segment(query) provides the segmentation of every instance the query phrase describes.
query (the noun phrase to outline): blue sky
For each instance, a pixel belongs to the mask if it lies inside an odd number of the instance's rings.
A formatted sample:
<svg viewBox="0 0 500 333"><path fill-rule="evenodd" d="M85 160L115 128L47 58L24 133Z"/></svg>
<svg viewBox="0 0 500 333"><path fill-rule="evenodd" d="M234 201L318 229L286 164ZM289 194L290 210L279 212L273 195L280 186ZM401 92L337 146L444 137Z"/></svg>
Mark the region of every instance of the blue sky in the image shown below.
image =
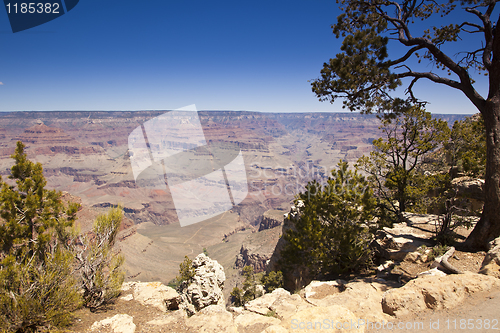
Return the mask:
<svg viewBox="0 0 500 333"><path fill-rule="evenodd" d="M50 22L22 32L12 33L5 10L0 7L0 37L2 48L0 59L0 111L45 110L169 110L195 103L199 110L240 110L280 112L342 111L341 103L319 102L312 92L308 81L318 77L323 63L340 51L341 41L335 39L330 27L340 12L334 0L260 0L204 1L192 0L180 1L158 0L82 0L72 11ZM462 94L445 87L426 82L415 89L431 102L427 109L434 113L476 113L474 107ZM479 85L484 90L487 86L480 80Z"/></svg>

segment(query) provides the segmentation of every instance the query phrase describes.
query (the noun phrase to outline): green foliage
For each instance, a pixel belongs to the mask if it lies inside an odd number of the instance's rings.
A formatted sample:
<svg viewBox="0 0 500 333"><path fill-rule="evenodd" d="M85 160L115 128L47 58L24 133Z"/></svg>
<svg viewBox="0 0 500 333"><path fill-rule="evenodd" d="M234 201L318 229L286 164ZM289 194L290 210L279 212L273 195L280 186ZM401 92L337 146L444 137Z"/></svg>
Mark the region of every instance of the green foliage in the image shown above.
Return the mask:
<svg viewBox="0 0 500 333"><path fill-rule="evenodd" d="M192 260L187 256L185 256L184 260L179 266L179 274L176 278L176 282L174 284L179 288L183 282L188 283L192 280L191 279L195 276L195 270L192 264Z"/></svg>
<svg viewBox="0 0 500 333"><path fill-rule="evenodd" d="M233 304L238 307L244 305L243 298L244 291L241 289L237 287L234 287L230 294L231 295Z"/></svg>
<svg viewBox="0 0 500 333"><path fill-rule="evenodd" d="M262 281L263 284L266 291L267 292L271 292L275 290L275 289L282 288L283 286L283 273L280 271L270 271L269 273L263 276Z"/></svg>
<svg viewBox="0 0 500 333"><path fill-rule="evenodd" d="M231 292L232 299L233 303L237 306L241 306L259 296L257 293L257 283L256 274L254 274L254 268L251 266L245 266L242 271L244 277L243 288L241 289L237 287L233 288Z"/></svg>
<svg viewBox="0 0 500 333"><path fill-rule="evenodd" d="M305 193L300 193L296 200L296 204L303 203L299 216L291 220L294 226L284 234L286 242L281 254L284 269L293 271L294 267L303 266L308 267L313 278L328 277L332 275L358 271L368 266L370 261L370 251L368 245L371 240L368 225L372 220L376 212L376 204L372 191L368 186L368 182L356 171L348 170L348 163L340 161L338 170L332 172L333 177L329 177L324 187L316 181L308 182Z"/></svg>
<svg viewBox="0 0 500 333"><path fill-rule="evenodd" d="M203 253L207 256L208 256L208 252L206 248L203 248Z"/></svg>
<svg viewBox="0 0 500 333"><path fill-rule="evenodd" d="M1 218L0 225L0 326L8 332L34 332L40 329L50 330L70 324L71 312L79 306L80 302L77 284L73 276L73 255L69 246L73 236L71 232L78 205L70 204L67 208L61 201L61 193L44 189L46 184L41 164L29 161L24 151L24 145L19 141L12 157L15 161L10 178L15 181L15 185L10 185L0 178L0 214Z"/></svg>
<svg viewBox="0 0 500 333"><path fill-rule="evenodd" d="M423 200L430 190L439 189L448 182L447 175L433 174L426 175L421 167L424 156L431 152L448 139L449 135L449 129L445 121L438 119L433 119L430 114L418 106L414 106L400 101L396 101L401 104L395 105L397 111L393 117L385 117L382 121L381 129L384 134L384 138L379 138L373 142L374 148L369 157L365 156L359 159L356 166L367 174L371 184L378 198L382 200L384 206L398 216L403 212L409 210L424 212L429 203Z"/></svg>
<svg viewBox="0 0 500 333"><path fill-rule="evenodd" d="M322 66L321 77L312 82L312 90L320 100L333 102L341 97L346 108L368 112L375 111L384 112L388 110L386 103L391 101L390 92L404 83L403 79L410 78L407 82L410 99L416 100L413 91L414 84L422 80L427 80L461 90L477 107L484 100L473 88L474 81L470 76L469 71L490 73L494 49L493 45L496 23L491 21L491 15L495 6L495 1L451 1L440 4L433 0L392 2L364 0L360 1L339 0L341 13L332 27L335 37L343 39L340 52ZM453 45L462 40L461 35L476 34L475 43L464 43L459 46ZM406 50L391 57L388 52L389 45ZM456 54L445 54L452 49L461 50L462 56L457 59ZM454 15L448 15L452 12L461 12Z"/></svg>
<svg viewBox="0 0 500 333"><path fill-rule="evenodd" d="M76 250L76 258L79 264L79 269L83 291L84 306L94 310L112 302L119 296L124 278L124 273L121 267L124 261L124 257L113 250L119 228L123 217L123 213L121 209L117 207L111 209L107 214L98 216L94 223L92 237L80 237L80 245Z"/></svg>
<svg viewBox="0 0 500 333"><path fill-rule="evenodd" d="M468 117L464 120L455 122L452 129L449 143L446 146L446 151L449 157L451 166L457 167L459 171L473 177L484 177L486 164L486 142L484 122L483 117L479 115L476 117Z"/></svg>
<svg viewBox="0 0 500 333"><path fill-rule="evenodd" d="M448 248L448 246L444 245L437 245L432 248L430 254L429 252L428 260L431 261L432 261L436 258L443 255L447 252Z"/></svg>
<svg viewBox="0 0 500 333"><path fill-rule="evenodd" d="M269 310L265 315L267 317L274 317L279 319L279 317L277 313L273 310Z"/></svg>

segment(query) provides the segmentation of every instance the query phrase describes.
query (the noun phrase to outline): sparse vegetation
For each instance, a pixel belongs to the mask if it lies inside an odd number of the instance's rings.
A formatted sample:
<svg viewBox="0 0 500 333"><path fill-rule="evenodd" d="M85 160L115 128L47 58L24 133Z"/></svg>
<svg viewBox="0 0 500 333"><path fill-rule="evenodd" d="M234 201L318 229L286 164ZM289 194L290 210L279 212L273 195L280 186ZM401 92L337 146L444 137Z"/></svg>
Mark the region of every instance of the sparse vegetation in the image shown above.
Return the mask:
<svg viewBox="0 0 500 333"><path fill-rule="evenodd" d="M439 173L427 174L421 168L423 157L434 150L441 144L447 141L450 132L446 122L439 119L433 119L430 113L425 111L422 107L410 104L398 99L394 104L395 114L382 120L381 129L385 136L373 141L374 150L370 154L359 159L356 166L369 175L370 184L384 207L388 209L401 219L404 211L424 212L428 204L424 199L428 192L447 182L447 176Z"/></svg>
<svg viewBox="0 0 500 333"><path fill-rule="evenodd" d="M178 289L183 282L189 282L195 275L195 270L192 264L192 260L186 255L183 262L179 265L179 275L168 285L175 286L175 289Z"/></svg>
<svg viewBox="0 0 500 333"><path fill-rule="evenodd" d="M244 277L243 288L241 289L237 287L233 288L231 292L232 299L233 303L237 306L242 306L246 303L260 296L257 291L257 285L258 279L256 278L256 274L254 274L254 270L252 266L245 266L242 271Z"/></svg>
<svg viewBox="0 0 500 333"><path fill-rule="evenodd" d="M0 178L0 325L4 332L13 332L17 333L45 331L56 331L72 323L72 312L82 304L95 308L113 299L119 292L124 275L117 269L124 259L111 253L121 219L121 210L112 210L108 215L99 217L94 226L94 234L92 240L81 242L87 238L77 236L74 227L78 205L73 203L64 206L61 199L61 193L45 189L46 184L41 164L28 161L22 142L18 142L15 152L12 156L16 160L9 177L16 182L12 186ZM79 281L77 272L85 272L84 266L91 269L93 274L82 275ZM89 251L77 251L84 248ZM80 292L83 287L83 298Z"/></svg>
<svg viewBox="0 0 500 333"><path fill-rule="evenodd" d="M275 289L282 288L283 286L283 273L280 271L271 271L262 277L262 282L266 291L267 292L271 292L275 290Z"/></svg>
<svg viewBox="0 0 500 333"><path fill-rule="evenodd" d="M124 280L124 273L121 268L124 261L124 257L118 253L114 252L113 248L120 225L123 218L123 214L121 209L117 207L112 209L105 215L98 216L94 223L93 229L93 233L90 237L86 236L80 236L78 244L76 247L76 257L79 264L78 271L80 275L83 292L84 305L90 309L95 310L113 301L120 293L122 284Z"/></svg>
<svg viewBox="0 0 500 333"><path fill-rule="evenodd" d="M447 252L448 248L448 246L444 245L437 245L432 248L430 254L429 252L428 259L429 261L433 261L434 259L443 255Z"/></svg>

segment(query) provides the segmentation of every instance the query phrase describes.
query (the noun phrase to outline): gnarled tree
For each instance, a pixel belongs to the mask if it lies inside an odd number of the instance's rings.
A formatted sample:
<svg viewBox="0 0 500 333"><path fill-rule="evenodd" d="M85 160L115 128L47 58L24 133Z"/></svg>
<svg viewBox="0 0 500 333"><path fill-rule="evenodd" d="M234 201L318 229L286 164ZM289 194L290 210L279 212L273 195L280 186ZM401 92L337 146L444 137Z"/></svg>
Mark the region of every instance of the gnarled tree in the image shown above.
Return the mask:
<svg viewBox="0 0 500 333"><path fill-rule="evenodd" d="M345 106L352 110L386 112L392 106L390 92L403 84L403 79L408 79L407 92L412 102L423 103L414 95L413 86L419 82L425 80L444 85L462 92L483 115L487 142L487 163L485 177L485 202L483 212L480 220L465 243L473 248L485 248L488 241L500 235L500 36L497 32L497 20L493 17L497 1L491 0L476 0L450 1L444 4L431 0L414 0L398 1L372 0L358 1L339 1L343 14L339 15L337 23L331 27L337 38L343 37L341 52L324 65L320 77L312 83L312 88L320 100L333 101L343 97ZM488 96L483 96L476 90L473 76L477 74L486 74L489 79ZM475 37L474 41L461 44L463 52L456 57L456 48L449 55L445 51L450 44L457 43L470 33ZM388 44L397 44L406 51L389 58ZM420 33L423 24L428 24L428 29Z"/></svg>

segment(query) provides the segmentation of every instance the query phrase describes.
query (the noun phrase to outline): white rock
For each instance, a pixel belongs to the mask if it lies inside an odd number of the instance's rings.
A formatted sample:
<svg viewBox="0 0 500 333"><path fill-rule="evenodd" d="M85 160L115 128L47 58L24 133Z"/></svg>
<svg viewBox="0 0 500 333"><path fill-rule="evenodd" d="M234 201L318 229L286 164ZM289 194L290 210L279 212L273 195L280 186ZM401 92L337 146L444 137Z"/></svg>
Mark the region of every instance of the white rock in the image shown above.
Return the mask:
<svg viewBox="0 0 500 333"><path fill-rule="evenodd" d="M135 333L136 326L133 322L133 317L129 315L125 314L119 314L94 323L91 327L91 332L108 326L112 329L114 333Z"/></svg>

